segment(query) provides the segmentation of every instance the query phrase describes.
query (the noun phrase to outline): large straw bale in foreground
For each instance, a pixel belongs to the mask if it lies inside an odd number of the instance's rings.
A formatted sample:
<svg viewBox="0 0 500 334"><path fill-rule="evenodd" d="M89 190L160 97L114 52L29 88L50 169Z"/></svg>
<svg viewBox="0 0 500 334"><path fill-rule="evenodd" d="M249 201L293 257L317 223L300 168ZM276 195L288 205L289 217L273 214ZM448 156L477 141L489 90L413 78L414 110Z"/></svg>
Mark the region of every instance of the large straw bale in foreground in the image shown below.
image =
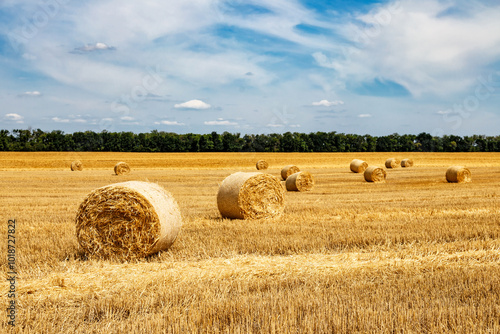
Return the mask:
<svg viewBox="0 0 500 334"><path fill-rule="evenodd" d="M144 257L169 248L175 240L181 228L182 220L179 208L174 198L163 187L154 183L135 181L112 184L93 190L80 205L76 217L76 231L78 242L85 253L91 256L124 258L125 259Z"/></svg>
<svg viewBox="0 0 500 334"><path fill-rule="evenodd" d="M284 194L285 190L280 181L274 176L258 172L252 173L237 172L227 177L220 186L217 196L217 204L222 217L242 219L252 219L269 218L281 215L284 210Z"/></svg>
<svg viewBox="0 0 500 334"><path fill-rule="evenodd" d="M310 172L298 172L289 176L286 180L286 189L289 191L309 191L313 188L314 184L314 180Z"/></svg>
<svg viewBox="0 0 500 334"><path fill-rule="evenodd" d="M129 165L125 162L119 162L115 165L114 170L115 174L118 175L128 174L130 173L130 169Z"/></svg>
<svg viewBox="0 0 500 334"><path fill-rule="evenodd" d="M81 161L77 160L71 163L71 171L82 171L83 169L83 165Z"/></svg>
<svg viewBox="0 0 500 334"><path fill-rule="evenodd" d="M386 160L385 164L386 168L395 168L399 167L401 161L395 158L390 158Z"/></svg>
<svg viewBox="0 0 500 334"><path fill-rule="evenodd" d="M446 172L446 179L448 182L455 183L464 183L471 182L471 173L469 169L461 166L453 166L448 168Z"/></svg>
<svg viewBox="0 0 500 334"><path fill-rule="evenodd" d="M284 167L283 167L281 171L281 176L283 180L285 180L291 175L300 171L300 170L297 166L293 165L288 165Z"/></svg>
<svg viewBox="0 0 500 334"><path fill-rule="evenodd" d="M354 159L350 164L350 170L355 173L363 173L366 169L368 167L368 163L362 160L358 159Z"/></svg>
<svg viewBox="0 0 500 334"><path fill-rule="evenodd" d="M402 160L401 161L401 167L412 167L413 165L413 160L411 159L404 159Z"/></svg>
<svg viewBox="0 0 500 334"><path fill-rule="evenodd" d="M256 164L257 171L258 170L264 170L268 169L268 163L264 160L259 160Z"/></svg>
<svg viewBox="0 0 500 334"><path fill-rule="evenodd" d="M365 171L364 173L364 177L366 181L371 182L385 182L386 176L386 171L382 168L375 166L369 166Z"/></svg>

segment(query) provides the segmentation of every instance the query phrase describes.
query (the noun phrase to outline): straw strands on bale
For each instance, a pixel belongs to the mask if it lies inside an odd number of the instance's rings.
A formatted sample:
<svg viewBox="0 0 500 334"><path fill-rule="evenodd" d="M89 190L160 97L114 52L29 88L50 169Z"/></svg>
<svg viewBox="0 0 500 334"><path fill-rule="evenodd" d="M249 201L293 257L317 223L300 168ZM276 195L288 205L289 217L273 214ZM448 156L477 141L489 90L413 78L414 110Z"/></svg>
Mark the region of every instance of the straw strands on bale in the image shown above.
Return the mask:
<svg viewBox="0 0 500 334"><path fill-rule="evenodd" d="M298 172L291 175L286 179L286 189L289 191L309 191L313 188L314 184L314 180L311 174L311 173L305 171L303 172Z"/></svg>
<svg viewBox="0 0 500 334"><path fill-rule="evenodd" d="M369 164L364 161L359 159L354 159L350 164L350 170L355 173L361 173L365 171Z"/></svg>
<svg viewBox="0 0 500 334"><path fill-rule="evenodd" d="M390 158L386 160L385 164L386 168L395 168L399 167L400 163L400 161L398 159L394 158Z"/></svg>
<svg viewBox="0 0 500 334"><path fill-rule="evenodd" d="M288 165L284 167L283 167L281 171L281 176L283 180L286 180L288 176L289 176L300 171L300 170L297 166L293 165Z"/></svg>
<svg viewBox="0 0 500 334"><path fill-rule="evenodd" d="M386 176L386 171L382 168L374 166L370 166L365 170L364 175L365 180L369 182L385 182Z"/></svg>
<svg viewBox="0 0 500 334"><path fill-rule="evenodd" d="M471 182L471 173L469 169L461 166L453 166L448 168L446 172L446 179L448 182L455 183L464 183Z"/></svg>
<svg viewBox="0 0 500 334"><path fill-rule="evenodd" d="M413 160L411 159L405 159L401 160L401 166L404 167L412 167L413 165Z"/></svg>
<svg viewBox="0 0 500 334"><path fill-rule="evenodd" d="M179 208L174 198L162 187L154 183L135 181L112 184L93 190L80 205L76 217L76 232L79 245L88 256L109 257L124 259L141 258L169 248L175 240L181 228L182 220Z"/></svg>
<svg viewBox="0 0 500 334"><path fill-rule="evenodd" d="M219 188L217 196L217 204L222 217L228 218L245 219L255 219L276 217L282 214L284 210L284 194L285 190L278 178L271 175L258 172L252 173L237 172L227 177L222 183Z"/></svg>
<svg viewBox="0 0 500 334"><path fill-rule="evenodd" d="M120 162L115 165L114 170L115 174L118 175L128 174L130 173L130 169L129 165L125 162Z"/></svg>
<svg viewBox="0 0 500 334"><path fill-rule="evenodd" d="M71 171L82 171L83 169L83 165L81 161L77 160L71 163Z"/></svg>
<svg viewBox="0 0 500 334"><path fill-rule="evenodd" d="M256 164L257 171L258 170L264 170L268 169L268 163L264 160L259 160Z"/></svg>

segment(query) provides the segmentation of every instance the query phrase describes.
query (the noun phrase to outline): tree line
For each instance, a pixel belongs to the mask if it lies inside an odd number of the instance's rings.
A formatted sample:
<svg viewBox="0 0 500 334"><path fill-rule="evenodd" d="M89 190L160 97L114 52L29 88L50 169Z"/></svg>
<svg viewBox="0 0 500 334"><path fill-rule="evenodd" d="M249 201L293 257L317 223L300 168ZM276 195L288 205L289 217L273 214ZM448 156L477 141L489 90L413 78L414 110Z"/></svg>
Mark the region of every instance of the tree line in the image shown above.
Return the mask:
<svg viewBox="0 0 500 334"><path fill-rule="evenodd" d="M439 137L424 132L417 135L408 134L400 135L396 133L384 136L379 136L348 134L333 132L312 132L308 134L295 132L264 134L246 134L242 136L238 133L224 132L220 134L214 131L209 134L179 134L154 130L148 133L118 132L95 132L91 131L68 133L58 130L47 132L37 129L16 129L11 132L4 130L0 130L0 151L102 151L125 152L500 152L500 136L488 136L480 135L466 136L446 135Z"/></svg>

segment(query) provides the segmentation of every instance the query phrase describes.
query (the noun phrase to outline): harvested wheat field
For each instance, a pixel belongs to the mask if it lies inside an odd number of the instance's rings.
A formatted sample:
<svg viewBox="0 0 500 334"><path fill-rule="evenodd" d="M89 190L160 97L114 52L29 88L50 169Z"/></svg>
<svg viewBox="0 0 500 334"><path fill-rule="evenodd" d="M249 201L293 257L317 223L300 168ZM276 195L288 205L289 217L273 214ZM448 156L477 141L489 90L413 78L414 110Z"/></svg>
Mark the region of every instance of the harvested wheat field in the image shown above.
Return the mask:
<svg viewBox="0 0 500 334"><path fill-rule="evenodd" d="M353 173L346 167L355 158L383 167L388 153L202 153L198 154L96 153L18 153L2 152L0 156L0 214L3 225L0 246L2 271L7 274L7 221L16 219L16 333L499 333L500 327L500 153L411 153L417 167L388 169L386 183L365 182L362 174ZM181 210L183 226L175 241L168 250L144 259L124 261L113 259L86 258L76 239L75 217L80 204L92 190L115 183L129 181L156 182L172 195ZM253 172L258 159L264 159L272 166L283 166L292 161L315 177L315 187L309 192L285 192L285 212L276 218L250 220L221 218L217 205L217 191L224 178L236 172ZM448 183L445 176L447 168L454 165L467 167L474 176L471 183ZM135 169L132 174L117 176L112 171L117 161L126 161ZM5 278L0 284L3 310L11 299L7 297L9 286ZM75 160L85 161L85 169L74 173L67 167ZM7 317L3 311L0 331L7 333ZM280 177L281 169L269 168L265 173Z"/></svg>

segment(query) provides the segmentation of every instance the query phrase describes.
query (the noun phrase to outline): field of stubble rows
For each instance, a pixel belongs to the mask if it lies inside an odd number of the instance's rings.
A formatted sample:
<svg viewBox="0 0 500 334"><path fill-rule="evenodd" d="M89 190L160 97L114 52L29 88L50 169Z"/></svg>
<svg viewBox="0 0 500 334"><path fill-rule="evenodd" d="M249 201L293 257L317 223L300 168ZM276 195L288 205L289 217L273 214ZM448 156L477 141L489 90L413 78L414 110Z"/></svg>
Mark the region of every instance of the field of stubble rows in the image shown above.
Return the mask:
<svg viewBox="0 0 500 334"><path fill-rule="evenodd" d="M339 153L317 154L202 153L198 154L92 153L24 153L2 152L0 156L0 247L2 272L7 273L7 221L16 219L17 314L15 331L21 333L383 333L500 333L500 154L496 153ZM86 260L79 250L75 234L74 218L79 204L90 191L98 187L127 180L154 181L172 193L181 208L184 224L176 241L168 251L144 260L125 263L106 260ZM285 214L280 218L251 221L222 219L215 204L218 186L226 176L236 171L255 171L255 161L265 159L271 167L265 172L278 176L281 167L292 163L313 174L316 184L312 192L286 192ZM365 182L362 176L348 171L352 158L364 159L371 165L382 165L391 156L414 159L414 168L388 170L387 183L376 184ZM466 165L472 172L472 184L448 184L444 176L447 166ZM132 170L130 176L113 175L113 167L117 161L127 161ZM0 285L3 310L8 302L8 283L3 279ZM69 166L76 159L83 161L84 171L71 173ZM1 331L9 327L3 311Z"/></svg>

